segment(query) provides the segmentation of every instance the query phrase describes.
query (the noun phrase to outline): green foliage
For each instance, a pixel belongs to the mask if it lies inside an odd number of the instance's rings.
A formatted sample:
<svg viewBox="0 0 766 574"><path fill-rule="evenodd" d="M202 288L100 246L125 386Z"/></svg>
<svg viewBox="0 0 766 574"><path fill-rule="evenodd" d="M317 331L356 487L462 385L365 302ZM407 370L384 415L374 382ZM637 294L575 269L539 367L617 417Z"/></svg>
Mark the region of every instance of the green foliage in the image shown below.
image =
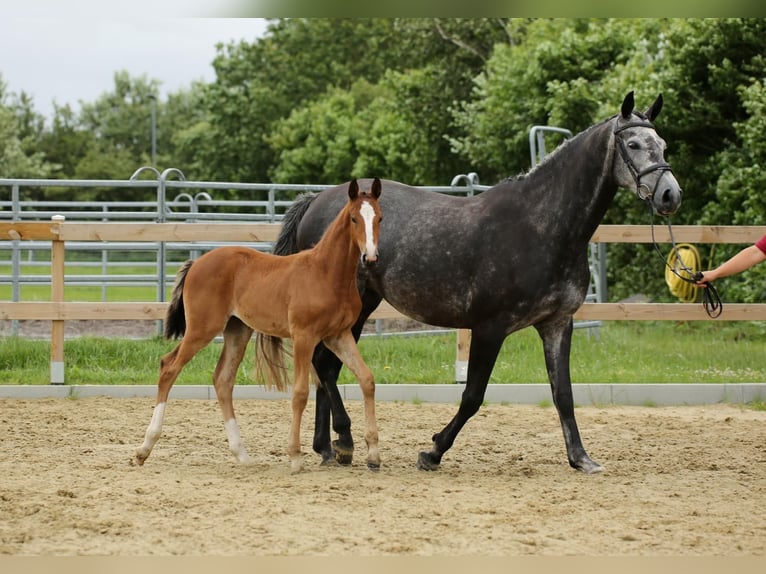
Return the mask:
<svg viewBox="0 0 766 574"><path fill-rule="evenodd" d="M325 98L313 102L305 107L294 110L287 119L279 121L267 140L278 159L272 174L274 180L290 183L301 183L307 181L318 183L334 183L347 180L352 172L356 149L356 139L366 135L359 132L359 126L355 119L363 102L368 99L370 87L366 82L360 81L349 91L336 88L331 90Z"/></svg>
<svg viewBox="0 0 766 574"><path fill-rule="evenodd" d="M26 94L18 95L8 92L5 83L0 74L0 177L9 178L39 178L46 177L56 166L46 161L44 154L35 149L35 141L38 134L41 130L42 121L39 115L34 113L32 103Z"/></svg>
<svg viewBox="0 0 766 574"><path fill-rule="evenodd" d="M575 133L617 112L624 95L633 89L640 109L648 106L660 92L666 104L657 122L658 133L669 143L666 156L686 194L674 224L760 224L766 219L765 179L766 19L629 19L293 18L272 20L264 38L218 46L215 81L170 94L166 101L154 100L160 81L116 71L113 89L75 111L68 106L56 108L50 127L36 112L28 96L9 92L0 79L0 176L123 179L151 161L151 109L157 107L157 168L179 167L190 180L315 183L333 183L375 175L418 185L443 185L460 173L476 172L485 184L529 169L528 129L537 124L565 127ZM673 300L664 282L664 264L649 245L609 245L608 280L610 301L641 292L658 301ZM765 266L725 281L725 299L741 301L764 300ZM632 194L620 192L604 223L648 223L647 213ZM28 191L27 199L114 199L110 191L65 188ZM706 265L715 266L743 246L699 246ZM131 190L134 199L153 199L154 190ZM221 190L216 198L236 198L237 192ZM552 136L546 144L549 150L561 141Z"/></svg>
<svg viewBox="0 0 766 574"><path fill-rule="evenodd" d="M612 73L615 64L626 58L626 50L637 43L638 35L633 22L617 20L514 20L508 28L512 43L496 46L481 75L477 77L473 97L455 110L455 120L463 128L464 136L452 140L454 150L469 157L473 169L481 174L484 181L493 181L519 172L529 167L528 129L537 124L565 127L576 133L593 123L603 98L600 81ZM617 102L612 104L610 115L616 111Z"/></svg>

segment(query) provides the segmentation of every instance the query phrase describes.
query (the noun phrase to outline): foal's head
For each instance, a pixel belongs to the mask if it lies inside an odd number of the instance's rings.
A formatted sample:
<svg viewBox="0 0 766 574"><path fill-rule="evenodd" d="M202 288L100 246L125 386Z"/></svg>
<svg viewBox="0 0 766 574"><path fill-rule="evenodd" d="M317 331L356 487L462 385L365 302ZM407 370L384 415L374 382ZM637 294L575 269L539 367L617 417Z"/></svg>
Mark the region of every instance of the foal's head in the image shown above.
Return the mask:
<svg viewBox="0 0 766 574"><path fill-rule="evenodd" d="M360 191L357 181L353 180L349 183L348 194L349 199L347 209L349 215L351 227L351 233L354 241L360 249L362 263L369 265L375 264L378 259L379 228L382 217L378 202L381 192L381 180L375 177L370 190Z"/></svg>

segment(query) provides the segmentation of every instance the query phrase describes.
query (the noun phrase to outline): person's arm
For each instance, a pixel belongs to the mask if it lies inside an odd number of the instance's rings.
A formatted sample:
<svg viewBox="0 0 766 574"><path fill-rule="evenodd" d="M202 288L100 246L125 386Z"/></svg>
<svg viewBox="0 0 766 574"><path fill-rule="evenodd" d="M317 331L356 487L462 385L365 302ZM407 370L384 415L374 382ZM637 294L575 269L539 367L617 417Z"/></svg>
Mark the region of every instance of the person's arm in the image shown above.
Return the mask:
<svg viewBox="0 0 766 574"><path fill-rule="evenodd" d="M699 285L721 278L742 272L765 260L766 260L766 253L760 249L758 245L752 245L742 250L713 270L703 272L700 280L696 282Z"/></svg>

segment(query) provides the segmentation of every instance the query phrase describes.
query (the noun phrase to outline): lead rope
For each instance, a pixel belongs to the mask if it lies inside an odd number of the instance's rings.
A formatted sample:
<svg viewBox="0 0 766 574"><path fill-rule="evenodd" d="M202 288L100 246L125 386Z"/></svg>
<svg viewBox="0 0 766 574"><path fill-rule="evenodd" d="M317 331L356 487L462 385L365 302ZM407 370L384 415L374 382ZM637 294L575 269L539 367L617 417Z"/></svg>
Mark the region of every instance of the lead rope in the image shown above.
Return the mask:
<svg viewBox="0 0 766 574"><path fill-rule="evenodd" d="M681 270L684 271L687 276L682 275L677 271L676 266L670 266L668 259L663 255L655 238L654 231L654 210L648 197L646 203L650 213L650 221L652 240L655 250L663 261L664 265L675 275L680 279L688 283L694 284L704 277L701 272L694 272L685 265L676 245L669 217L667 223L672 246L672 250L675 255L676 261L680 263ZM707 287L703 289L703 307L710 318L716 318L720 316L723 308L721 299L717 290L712 282L706 282Z"/></svg>

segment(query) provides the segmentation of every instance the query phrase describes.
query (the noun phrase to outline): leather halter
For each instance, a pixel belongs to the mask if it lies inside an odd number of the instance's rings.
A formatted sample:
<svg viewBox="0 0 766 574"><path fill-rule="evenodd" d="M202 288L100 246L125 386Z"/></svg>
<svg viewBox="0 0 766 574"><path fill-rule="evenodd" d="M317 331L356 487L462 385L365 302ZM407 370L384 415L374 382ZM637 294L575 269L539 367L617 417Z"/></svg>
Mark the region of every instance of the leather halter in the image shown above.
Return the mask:
<svg viewBox="0 0 766 574"><path fill-rule="evenodd" d="M672 169L668 163L662 162L655 163L640 171L631 159L624 139L620 137L616 137L619 152L623 160L628 168L636 183L637 195L641 200L653 200L659 182L662 178L662 174L655 179L654 187L650 190L648 185L641 183L641 178L655 171L670 171L672 174ZM631 121L617 127L613 131L615 136L627 129L637 127L642 127L655 129L655 125L642 117L640 121ZM642 188L648 192L642 193Z"/></svg>

